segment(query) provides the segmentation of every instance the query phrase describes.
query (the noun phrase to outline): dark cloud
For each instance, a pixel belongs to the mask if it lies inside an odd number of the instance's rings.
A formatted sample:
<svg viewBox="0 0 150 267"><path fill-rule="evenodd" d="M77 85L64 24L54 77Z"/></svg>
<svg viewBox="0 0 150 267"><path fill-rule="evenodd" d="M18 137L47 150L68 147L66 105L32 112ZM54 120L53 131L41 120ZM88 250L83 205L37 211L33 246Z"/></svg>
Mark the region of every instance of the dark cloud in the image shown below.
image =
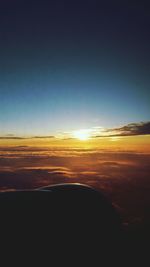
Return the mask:
<svg viewBox="0 0 150 267"><path fill-rule="evenodd" d="M2 171L0 171L0 191L4 191L9 189L13 190L32 189L47 185L68 182L72 175L72 172L68 169L63 168L54 166L49 169L48 167L44 169L44 168L41 167L37 168L22 168L15 170L9 169L5 169Z"/></svg>
<svg viewBox="0 0 150 267"><path fill-rule="evenodd" d="M140 135L145 135L150 134L150 122L143 122L139 123L132 123L125 126L119 128L113 129L113 131L117 131L121 133L118 134L123 136Z"/></svg>
<svg viewBox="0 0 150 267"><path fill-rule="evenodd" d="M150 134L150 122L142 122L138 123L131 123L127 125L120 127L116 128L112 128L106 129L103 133L96 136L94 137L106 137L129 136L142 135L146 135Z"/></svg>

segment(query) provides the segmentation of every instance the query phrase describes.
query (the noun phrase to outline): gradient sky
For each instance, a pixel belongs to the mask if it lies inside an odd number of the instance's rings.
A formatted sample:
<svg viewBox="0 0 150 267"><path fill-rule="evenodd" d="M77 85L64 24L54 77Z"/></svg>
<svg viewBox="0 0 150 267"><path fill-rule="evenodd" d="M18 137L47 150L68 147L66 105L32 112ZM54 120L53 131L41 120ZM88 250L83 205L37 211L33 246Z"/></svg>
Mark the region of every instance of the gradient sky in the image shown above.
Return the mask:
<svg viewBox="0 0 150 267"><path fill-rule="evenodd" d="M99 1L57 1L18 1L2 0L0 4L0 135L10 134L21 135L45 135L61 131L67 131L98 126L109 127L115 127L133 122L148 121L150 117L150 48L150 38L149 31L150 23L149 10L143 0L140 4L133 1L107 1L101 5Z"/></svg>

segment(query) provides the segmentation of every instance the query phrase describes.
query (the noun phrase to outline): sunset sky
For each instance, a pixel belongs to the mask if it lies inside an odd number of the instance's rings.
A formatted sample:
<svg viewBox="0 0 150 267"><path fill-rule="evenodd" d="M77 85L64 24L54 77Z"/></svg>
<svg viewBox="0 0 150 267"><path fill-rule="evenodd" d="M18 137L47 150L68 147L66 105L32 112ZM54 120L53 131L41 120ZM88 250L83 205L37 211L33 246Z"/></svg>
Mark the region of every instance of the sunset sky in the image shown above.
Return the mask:
<svg viewBox="0 0 150 267"><path fill-rule="evenodd" d="M128 217L141 218L148 215L144 211L150 202L149 194L150 186L149 180L150 166L150 36L150 19L148 6L145 1L114 1L78 0L74 1L64 0L39 1L1 0L0 5L0 191L35 188L46 185L64 182L79 182L87 184L99 189L108 195L112 201L121 208Z"/></svg>
<svg viewBox="0 0 150 267"><path fill-rule="evenodd" d="M98 1L35 1L26 1L8 0L0 2L0 135L14 134L18 136L47 135L54 135L60 132L87 129L94 127L120 127L130 123L136 123L148 121L150 116L150 92L149 88L150 82L149 63L150 59L149 14L147 7L144 3L134 3L134 1L106 1L106 3Z"/></svg>

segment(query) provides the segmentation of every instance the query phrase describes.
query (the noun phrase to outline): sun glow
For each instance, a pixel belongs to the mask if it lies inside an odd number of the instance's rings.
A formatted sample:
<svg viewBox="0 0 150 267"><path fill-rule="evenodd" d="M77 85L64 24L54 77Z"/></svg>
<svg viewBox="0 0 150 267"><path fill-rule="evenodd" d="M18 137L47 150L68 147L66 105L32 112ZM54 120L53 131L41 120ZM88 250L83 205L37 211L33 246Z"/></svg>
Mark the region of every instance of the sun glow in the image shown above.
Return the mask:
<svg viewBox="0 0 150 267"><path fill-rule="evenodd" d="M82 141L86 141L87 140L91 137L90 130L77 130L79 131L74 131L73 133L73 137Z"/></svg>

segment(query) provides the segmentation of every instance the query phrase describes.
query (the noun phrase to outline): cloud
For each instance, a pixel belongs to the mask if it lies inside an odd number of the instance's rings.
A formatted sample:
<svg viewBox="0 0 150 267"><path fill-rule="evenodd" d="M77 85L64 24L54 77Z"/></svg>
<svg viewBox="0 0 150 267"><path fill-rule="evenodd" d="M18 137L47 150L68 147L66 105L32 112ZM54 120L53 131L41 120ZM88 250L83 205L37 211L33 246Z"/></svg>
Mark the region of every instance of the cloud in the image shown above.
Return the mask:
<svg viewBox="0 0 150 267"><path fill-rule="evenodd" d="M5 136L9 137L13 137L15 135L13 134L8 134Z"/></svg>
<svg viewBox="0 0 150 267"><path fill-rule="evenodd" d="M143 135L150 134L150 122L143 122L139 123L132 123L127 125L120 128L113 129L115 130L113 131L118 131L118 132L120 131L119 135L127 136L127 135L131 136L129 135Z"/></svg>
<svg viewBox="0 0 150 267"><path fill-rule="evenodd" d="M5 191L9 189L13 190L17 190L32 189L47 185L61 183L69 182L69 181L73 176L74 178L74 173L69 169L61 167L61 166L56 168L55 166L50 168L49 167L45 168L41 167L36 168L20 168L20 169L4 168L0 170L0 191Z"/></svg>
<svg viewBox="0 0 150 267"><path fill-rule="evenodd" d="M55 138L55 136L34 136L31 139L51 139L51 138ZM30 139L30 138L29 139Z"/></svg>
<svg viewBox="0 0 150 267"><path fill-rule="evenodd" d="M99 127L99 126L88 129L81 129L78 131L83 131L89 134L89 139L111 137L127 136L142 135L146 135L150 134L150 122L148 121L149 122L132 123L119 127L111 128L107 128ZM32 136L28 137L20 136L14 136L13 134L9 134L4 136L0 136L0 140L22 140L43 139L53 139L66 141L68 140L79 139L73 134L77 131L74 131L70 132L62 132L54 136L55 135L41 136Z"/></svg>
<svg viewBox="0 0 150 267"><path fill-rule="evenodd" d="M96 137L106 137L129 136L142 135L146 135L150 134L150 122L141 122L139 123L132 123L125 125L121 127L105 129L105 130L101 135L101 131Z"/></svg>
<svg viewBox="0 0 150 267"><path fill-rule="evenodd" d="M43 148L43 151L36 149L24 147L24 151L18 147L15 151L10 150L5 152L0 157L0 191L27 189L32 189L59 183L77 182L89 185L103 192L118 206L123 210L124 216L135 217L146 216L144 212L145 207L150 205L150 199L149 195L150 185L149 177L150 169L150 158L148 154L121 151L117 152L97 150L91 150L83 151L81 148L78 155L76 149L51 149Z"/></svg>
<svg viewBox="0 0 150 267"><path fill-rule="evenodd" d="M10 140L8 139L13 140L18 140L22 139L20 140L24 139L28 139L24 137L14 136L0 136L0 139L4 140L2 139L6 140Z"/></svg>
<svg viewBox="0 0 150 267"><path fill-rule="evenodd" d="M81 129L77 131L68 132L64 132L60 133L58 136L55 137L64 140L79 139L77 138L75 133L78 133L82 132L87 133L88 137L88 139L111 137L131 136L136 135L146 135L150 134L150 122L148 121L149 122L132 123L119 127L111 128L95 127L87 129ZM78 134L77 135L78 137ZM115 142L115 139L114 140Z"/></svg>
<svg viewBox="0 0 150 267"><path fill-rule="evenodd" d="M33 139L48 139L55 138L55 136L50 136L52 135L48 136L35 136L29 137L15 136L11 134L9 134L5 136L0 136L0 139L9 140L24 140L28 139L26 140L30 139L28 140Z"/></svg>

